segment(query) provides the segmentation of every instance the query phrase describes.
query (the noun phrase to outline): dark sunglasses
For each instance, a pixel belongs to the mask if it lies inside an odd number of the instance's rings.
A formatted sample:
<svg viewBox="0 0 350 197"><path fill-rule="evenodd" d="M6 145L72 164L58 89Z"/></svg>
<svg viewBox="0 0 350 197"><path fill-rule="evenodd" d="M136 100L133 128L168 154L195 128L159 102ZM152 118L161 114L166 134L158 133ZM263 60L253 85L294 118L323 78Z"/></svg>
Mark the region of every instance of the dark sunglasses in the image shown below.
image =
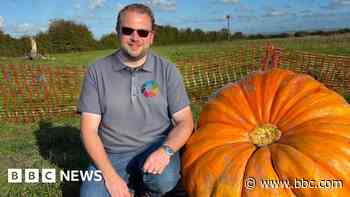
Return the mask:
<svg viewBox="0 0 350 197"><path fill-rule="evenodd" d="M130 35L135 31L136 31L139 37L147 37L150 31L141 29L137 29L137 30L132 28L126 27L122 27L121 30L122 34L126 35Z"/></svg>

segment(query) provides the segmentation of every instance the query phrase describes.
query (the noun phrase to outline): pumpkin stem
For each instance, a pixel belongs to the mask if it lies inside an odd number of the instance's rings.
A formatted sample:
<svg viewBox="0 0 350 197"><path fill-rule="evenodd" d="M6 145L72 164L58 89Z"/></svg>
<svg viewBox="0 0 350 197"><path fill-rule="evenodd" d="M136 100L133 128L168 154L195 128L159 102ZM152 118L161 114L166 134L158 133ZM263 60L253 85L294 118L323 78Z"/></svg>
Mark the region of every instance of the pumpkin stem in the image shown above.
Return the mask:
<svg viewBox="0 0 350 197"><path fill-rule="evenodd" d="M250 139L252 143L259 147L263 146L268 145L278 140L281 136L281 132L275 125L269 124L262 124L264 125L257 126L254 131L250 132L249 135Z"/></svg>

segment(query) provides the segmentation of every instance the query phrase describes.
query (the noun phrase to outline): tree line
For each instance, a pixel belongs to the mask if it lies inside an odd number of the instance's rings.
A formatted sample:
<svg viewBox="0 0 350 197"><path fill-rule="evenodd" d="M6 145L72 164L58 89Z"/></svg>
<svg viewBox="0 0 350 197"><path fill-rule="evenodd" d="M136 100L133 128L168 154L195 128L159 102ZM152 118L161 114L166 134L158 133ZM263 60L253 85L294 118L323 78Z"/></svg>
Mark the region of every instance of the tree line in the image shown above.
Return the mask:
<svg viewBox="0 0 350 197"><path fill-rule="evenodd" d="M118 48L119 46L116 33L111 33L103 35L100 39L96 40L93 36L93 34L86 25L77 23L73 21L59 19L51 22L47 31L38 33L34 37L38 46L38 52L43 55L48 54L86 51ZM299 31L292 34L290 33L284 33L268 35L259 34L249 35L245 35L241 32L232 33L224 28L219 31L204 31L198 28L193 30L191 28L181 29L170 26L164 26L156 25L155 45L163 45L187 43L200 42L209 42L239 39L252 39L275 38L283 38L292 36L297 37L301 37L311 35L329 35L343 33L349 33L350 29L346 28L333 31L315 31L311 32L303 31ZM31 49L30 39L27 35L20 38L14 38L0 30L0 56L23 56L29 53Z"/></svg>

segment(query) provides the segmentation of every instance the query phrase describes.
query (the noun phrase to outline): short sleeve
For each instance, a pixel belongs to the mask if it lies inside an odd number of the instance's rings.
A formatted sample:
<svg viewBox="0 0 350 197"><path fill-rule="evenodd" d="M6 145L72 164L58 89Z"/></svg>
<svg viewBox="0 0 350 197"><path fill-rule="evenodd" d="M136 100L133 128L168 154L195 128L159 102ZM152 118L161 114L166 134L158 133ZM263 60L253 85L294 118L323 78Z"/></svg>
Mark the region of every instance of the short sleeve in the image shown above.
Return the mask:
<svg viewBox="0 0 350 197"><path fill-rule="evenodd" d="M167 74L167 97L169 108L171 115L179 111L190 104L188 96L184 86L180 72L177 69L175 65L171 64L170 63L169 68Z"/></svg>
<svg viewBox="0 0 350 197"><path fill-rule="evenodd" d="M99 99L98 89L98 85L97 73L93 66L91 66L86 73L84 79L82 87L80 96L79 98L77 111L78 113L87 112L97 114L101 114L100 97Z"/></svg>

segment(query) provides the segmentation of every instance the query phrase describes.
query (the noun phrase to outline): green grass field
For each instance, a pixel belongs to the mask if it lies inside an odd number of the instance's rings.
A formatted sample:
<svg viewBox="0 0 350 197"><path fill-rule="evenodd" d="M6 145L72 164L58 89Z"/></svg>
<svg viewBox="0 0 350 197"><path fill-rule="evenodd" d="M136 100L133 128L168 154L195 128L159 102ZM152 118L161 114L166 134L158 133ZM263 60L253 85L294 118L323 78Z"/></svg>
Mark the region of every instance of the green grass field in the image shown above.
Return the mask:
<svg viewBox="0 0 350 197"><path fill-rule="evenodd" d="M13 184L7 183L7 168L53 168L60 170L84 169L88 163L88 159L79 137L79 117L73 117L71 118L59 118L43 120L41 122L26 124L1 123L0 128L0 196L24 196L28 197L45 196L55 197L62 196L78 196L79 188L79 182L58 182L54 184ZM339 37L315 37L296 39L285 39L263 40L254 41L240 40L229 42L220 42L214 43L181 45L154 47L154 51L166 57L172 61L175 61L180 58L189 57L204 53L215 53L229 50L233 48L251 45L260 45L270 41L278 46L295 50L350 56L350 35L344 35ZM54 66L85 66L91 64L97 59L113 52L114 50L110 50L63 54L56 54L50 55L56 60L40 60L32 61L19 58L0 58L0 65L13 64L36 64L42 64ZM198 118L199 110L198 106L192 106L194 115L196 121ZM349 95L346 99L350 100Z"/></svg>

